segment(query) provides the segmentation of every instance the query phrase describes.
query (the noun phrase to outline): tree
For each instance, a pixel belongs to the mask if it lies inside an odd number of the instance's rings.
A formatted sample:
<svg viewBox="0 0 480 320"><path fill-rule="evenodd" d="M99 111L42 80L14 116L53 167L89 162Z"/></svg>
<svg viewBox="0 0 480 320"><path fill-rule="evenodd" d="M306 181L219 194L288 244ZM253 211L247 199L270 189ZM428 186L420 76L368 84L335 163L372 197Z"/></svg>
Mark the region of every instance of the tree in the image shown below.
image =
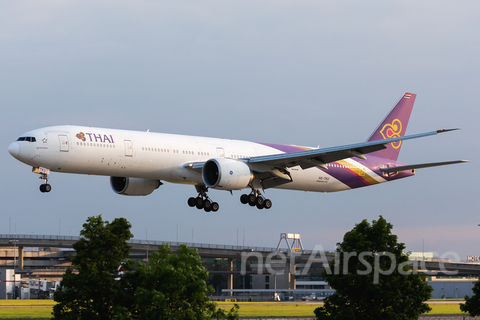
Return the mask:
<svg viewBox="0 0 480 320"><path fill-rule="evenodd" d="M131 301L125 301L126 312L134 319L200 319L223 318L234 319L238 318L238 305L227 313L222 309L216 309L216 304L210 301L207 295L213 291L213 287L205 285L209 275L203 266L198 251L183 244L178 248L178 255L173 253L168 245L160 246L157 252L152 253L147 264L138 262L136 272L125 274L123 278L127 284L125 293L127 297L131 297Z"/></svg>
<svg viewBox="0 0 480 320"><path fill-rule="evenodd" d="M480 316L480 281L476 281L474 286L473 286L472 290L474 294L471 298L467 294L465 297L465 304L460 304L460 310L463 312L467 312L472 317L476 316Z"/></svg>
<svg viewBox="0 0 480 320"><path fill-rule="evenodd" d="M54 293L54 300L59 303L53 307L54 319L112 319L121 298L119 294L123 290L121 281L115 281L119 266L127 259L131 247L126 242L133 237L130 231L131 225L125 218L114 219L111 223L104 221L100 215L96 217L89 217L80 234L82 238L72 246L76 251L76 255L72 260L72 264L79 273L75 274L70 268L64 276L60 288ZM123 267L128 269L132 265L130 263Z"/></svg>
<svg viewBox="0 0 480 320"><path fill-rule="evenodd" d="M424 276L410 271L407 264L408 256L402 252L406 245L397 242L397 236L391 233L392 226L381 215L377 221L373 221L371 226L366 219L357 225L350 231L346 233L342 243L337 243L336 258L323 273L324 278L336 292L324 300L324 306L315 309L316 319L416 319L423 313L427 312L432 309L423 302L430 298L432 289L427 283Z"/></svg>
<svg viewBox="0 0 480 320"><path fill-rule="evenodd" d="M53 309L53 319L86 319L90 320L105 319L127 320L136 319L146 320L151 319L238 319L238 304L229 311L217 309L217 305L209 300L208 295L214 289L206 284L208 273L203 266L197 251L184 245L180 245L178 254L173 254L168 245L160 246L157 252L151 254L148 265L142 262L137 263L134 271L134 262L127 259L131 248L126 242L133 236L130 232L131 224L124 218L114 219L111 224L99 216L88 218L80 234L83 238L73 245L77 255L71 260L78 273L74 273L71 269L67 270L60 287L54 294L54 299L57 303ZM118 272L120 265L124 270L124 276L118 279Z"/></svg>

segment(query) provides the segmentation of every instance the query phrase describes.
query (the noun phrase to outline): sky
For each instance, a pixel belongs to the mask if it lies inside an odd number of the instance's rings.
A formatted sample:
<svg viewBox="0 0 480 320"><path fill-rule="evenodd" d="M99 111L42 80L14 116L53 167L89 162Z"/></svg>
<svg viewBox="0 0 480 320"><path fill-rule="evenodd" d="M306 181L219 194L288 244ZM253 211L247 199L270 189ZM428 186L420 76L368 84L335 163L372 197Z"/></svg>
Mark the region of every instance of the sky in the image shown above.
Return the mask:
<svg viewBox="0 0 480 320"><path fill-rule="evenodd" d="M281 233L299 233L306 250L319 245L332 251L344 234L364 219L375 220L381 215L394 226L392 231L409 251L435 252L436 256L464 260L469 255L480 255L480 228L478 178L480 98L480 3L475 0L457 2L437 0L347 1L320 0L310 1L178 1L148 0L142 1L37 0L0 2L0 108L1 112L0 161L2 168L0 234L77 235L88 217L101 214L106 221L122 216L131 222L134 238L156 240L267 247L277 247ZM242 192L210 191L209 196L220 204L220 211L207 213L187 206L187 198L196 195L194 187L166 183L148 197L129 197L117 195L111 190L108 177L52 173L48 179L53 191L44 195L37 190L41 182L28 166L11 157L7 150L10 143L29 130L54 125L81 125L237 139L261 142L328 147L365 141L405 91L418 94L406 134L460 127L460 131L404 142L398 161L409 164L454 160L472 160L471 163L418 170L415 177L359 189L329 194L268 189L265 195L274 202L271 210L261 210L240 204L239 198Z"/></svg>

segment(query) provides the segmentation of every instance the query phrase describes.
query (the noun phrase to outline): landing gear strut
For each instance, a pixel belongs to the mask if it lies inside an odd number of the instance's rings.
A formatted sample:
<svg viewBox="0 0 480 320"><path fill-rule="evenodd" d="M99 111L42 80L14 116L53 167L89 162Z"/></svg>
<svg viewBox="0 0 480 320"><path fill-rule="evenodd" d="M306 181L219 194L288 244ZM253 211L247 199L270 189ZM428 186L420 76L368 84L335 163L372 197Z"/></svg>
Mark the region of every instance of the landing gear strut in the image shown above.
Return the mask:
<svg viewBox="0 0 480 320"><path fill-rule="evenodd" d="M272 201L269 199L265 199L265 197L261 194L259 190L252 189L252 191L249 195L245 194L241 194L240 200L242 204L246 204L248 203L251 207L255 206L259 209L270 209L272 206Z"/></svg>
<svg viewBox="0 0 480 320"><path fill-rule="evenodd" d="M199 195L195 198L196 197L190 197L188 200L188 205L191 207L195 207L198 209L203 209L207 212L213 211L214 212L218 211L219 207L219 205L217 202L213 202L207 195L206 193L209 189L204 186L195 186Z"/></svg>

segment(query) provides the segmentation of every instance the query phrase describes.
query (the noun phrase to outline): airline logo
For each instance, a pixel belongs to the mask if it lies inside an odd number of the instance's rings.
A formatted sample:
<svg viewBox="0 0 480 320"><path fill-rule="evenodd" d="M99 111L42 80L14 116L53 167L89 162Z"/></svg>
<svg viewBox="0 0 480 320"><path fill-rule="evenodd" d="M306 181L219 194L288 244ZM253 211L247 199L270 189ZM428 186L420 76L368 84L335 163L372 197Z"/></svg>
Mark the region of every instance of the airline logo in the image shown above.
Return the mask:
<svg viewBox="0 0 480 320"><path fill-rule="evenodd" d="M91 142L110 143L114 143L114 139L113 139L112 135L108 135L108 136L104 134L103 137L101 134L91 133L86 133L80 132L76 134L77 138L85 142L86 141Z"/></svg>
<svg viewBox="0 0 480 320"><path fill-rule="evenodd" d="M403 98L408 99L412 98L411 97L411 94L405 94Z"/></svg>
<svg viewBox="0 0 480 320"><path fill-rule="evenodd" d="M79 132L81 133L76 134L76 137L81 140L84 141L86 141L85 134L83 132Z"/></svg>
<svg viewBox="0 0 480 320"><path fill-rule="evenodd" d="M400 120L396 119L389 124L385 124L381 130L380 129L380 133L383 137L385 139L395 138L400 137L400 135L402 131L402 124ZM402 141L392 142L391 144L393 148L398 149L401 145Z"/></svg>

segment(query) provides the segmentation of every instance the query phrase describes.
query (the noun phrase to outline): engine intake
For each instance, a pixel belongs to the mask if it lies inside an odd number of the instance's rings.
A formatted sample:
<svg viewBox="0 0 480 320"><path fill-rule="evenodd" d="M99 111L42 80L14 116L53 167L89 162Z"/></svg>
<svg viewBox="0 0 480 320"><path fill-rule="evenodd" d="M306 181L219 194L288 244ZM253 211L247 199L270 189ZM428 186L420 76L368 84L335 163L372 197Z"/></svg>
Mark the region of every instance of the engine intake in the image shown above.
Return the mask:
<svg viewBox="0 0 480 320"><path fill-rule="evenodd" d="M159 180L147 179L140 178L118 177L110 177L110 183L112 188L114 192L121 195L134 196L145 196L150 194L162 184Z"/></svg>
<svg viewBox="0 0 480 320"><path fill-rule="evenodd" d="M202 177L203 181L207 187L222 190L239 190L248 187L249 183L253 180L253 174L247 164L243 162L231 159L221 158L215 158L207 161L202 168Z"/></svg>

